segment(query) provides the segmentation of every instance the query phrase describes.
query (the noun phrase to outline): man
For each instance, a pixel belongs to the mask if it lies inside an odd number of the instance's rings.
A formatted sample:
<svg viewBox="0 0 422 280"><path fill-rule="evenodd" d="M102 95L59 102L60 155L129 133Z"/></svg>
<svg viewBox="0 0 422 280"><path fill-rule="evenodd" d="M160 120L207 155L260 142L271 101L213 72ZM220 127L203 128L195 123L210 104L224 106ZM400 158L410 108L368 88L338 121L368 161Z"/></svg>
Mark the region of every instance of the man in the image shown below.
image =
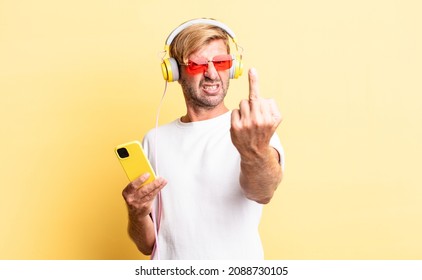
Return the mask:
<svg viewBox="0 0 422 280"><path fill-rule="evenodd" d="M281 121L281 115L274 100L260 98L257 73L254 69L249 70L249 98L241 101L238 109L229 111L224 102L229 86L230 68L233 62L230 53L229 37L233 37L231 30L215 20L200 20L191 22L179 30L169 46L170 56L177 62L176 77L182 88L186 105L186 114L173 122L151 131L145 136L143 146L153 166L158 163L159 177L151 183L142 185L150 175L145 173L125 187L123 195L128 207L129 219L128 232L140 251L145 255L153 254L153 258L170 259L263 259L263 251L258 231L262 205L269 202L282 178L283 149L275 132ZM162 214L153 217L152 207ZM152 217L158 221L155 229ZM161 203L157 206L159 194Z"/></svg>

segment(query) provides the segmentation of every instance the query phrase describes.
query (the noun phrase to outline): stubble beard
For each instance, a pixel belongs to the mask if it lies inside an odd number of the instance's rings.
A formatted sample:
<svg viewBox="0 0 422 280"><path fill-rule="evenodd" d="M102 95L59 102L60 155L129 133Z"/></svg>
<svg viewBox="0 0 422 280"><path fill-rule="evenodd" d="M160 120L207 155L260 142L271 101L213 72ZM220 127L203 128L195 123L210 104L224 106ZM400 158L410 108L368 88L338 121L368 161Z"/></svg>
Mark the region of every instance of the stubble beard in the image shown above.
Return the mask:
<svg viewBox="0 0 422 280"><path fill-rule="evenodd" d="M207 82L213 82L215 83L220 82L223 93L217 96L204 96L200 94L198 90L184 79L181 79L180 82L187 104L189 104L199 109L204 109L208 110L212 109L216 107L223 102L228 90L229 84L229 80L228 78L225 84L222 80L214 81L205 77L205 79L200 82L199 88L202 88L202 83Z"/></svg>

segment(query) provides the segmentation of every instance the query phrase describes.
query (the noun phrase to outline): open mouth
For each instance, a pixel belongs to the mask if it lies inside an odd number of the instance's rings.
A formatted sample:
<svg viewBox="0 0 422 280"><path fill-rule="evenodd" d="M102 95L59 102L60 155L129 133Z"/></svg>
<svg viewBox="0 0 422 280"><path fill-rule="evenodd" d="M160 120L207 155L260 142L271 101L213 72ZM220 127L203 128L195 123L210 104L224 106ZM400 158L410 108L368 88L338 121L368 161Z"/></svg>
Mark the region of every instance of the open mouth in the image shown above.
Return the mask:
<svg viewBox="0 0 422 280"><path fill-rule="evenodd" d="M210 94L214 94L218 93L220 88L219 84L203 84L202 87L202 89L205 93Z"/></svg>

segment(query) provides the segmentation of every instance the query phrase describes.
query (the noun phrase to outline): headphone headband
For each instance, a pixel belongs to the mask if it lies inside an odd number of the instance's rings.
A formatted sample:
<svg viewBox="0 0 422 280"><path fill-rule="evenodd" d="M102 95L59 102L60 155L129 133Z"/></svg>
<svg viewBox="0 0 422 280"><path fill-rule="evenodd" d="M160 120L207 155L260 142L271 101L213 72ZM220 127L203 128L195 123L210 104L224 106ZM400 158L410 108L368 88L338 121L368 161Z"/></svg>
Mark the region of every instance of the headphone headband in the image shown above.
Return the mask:
<svg viewBox="0 0 422 280"><path fill-rule="evenodd" d="M206 24L215 26L220 28L224 30L232 39L235 43L235 35L233 31L226 25L222 23L212 19L198 18L200 19L195 19L185 22L175 29L172 32L168 37L165 44L166 46L166 50L167 50L174 39L181 31L190 26L196 24Z"/></svg>

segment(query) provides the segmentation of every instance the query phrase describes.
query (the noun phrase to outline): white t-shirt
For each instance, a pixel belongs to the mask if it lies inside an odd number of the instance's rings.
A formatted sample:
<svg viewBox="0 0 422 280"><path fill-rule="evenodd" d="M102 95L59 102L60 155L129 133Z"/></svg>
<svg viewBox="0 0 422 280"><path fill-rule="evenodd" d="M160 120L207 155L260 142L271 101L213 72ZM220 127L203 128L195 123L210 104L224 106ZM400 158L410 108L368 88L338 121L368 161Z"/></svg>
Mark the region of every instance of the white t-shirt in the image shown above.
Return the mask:
<svg viewBox="0 0 422 280"><path fill-rule="evenodd" d="M153 129L144 137L143 145L153 167L157 166L157 174L169 182L161 191L162 203L162 210L161 221L158 236L159 259L263 259L263 250L258 230L262 209L262 205L247 199L242 191L239 183L240 165L240 156L230 138L231 111L212 119L198 122L182 123L179 119L158 128L157 133ZM284 153L278 137L275 133L270 144L279 151L283 163Z"/></svg>

